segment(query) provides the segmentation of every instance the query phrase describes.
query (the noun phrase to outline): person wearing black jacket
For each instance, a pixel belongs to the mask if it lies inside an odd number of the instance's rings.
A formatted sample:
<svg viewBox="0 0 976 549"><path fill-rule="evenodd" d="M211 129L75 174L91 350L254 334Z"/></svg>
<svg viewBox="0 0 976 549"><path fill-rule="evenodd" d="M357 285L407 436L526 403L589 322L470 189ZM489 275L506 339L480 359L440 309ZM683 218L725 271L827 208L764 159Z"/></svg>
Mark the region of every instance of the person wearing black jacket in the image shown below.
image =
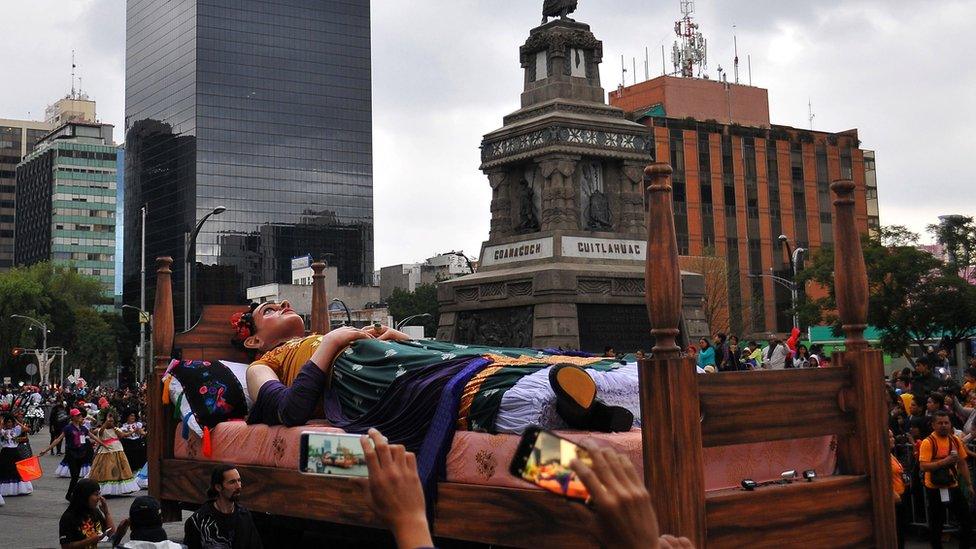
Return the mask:
<svg viewBox="0 0 976 549"><path fill-rule="evenodd" d="M48 422L50 434L50 442L54 442L62 432L69 422L69 414L65 405L62 401L58 401L52 408L49 415ZM62 442L59 442L54 448L52 455L62 455Z"/></svg>
<svg viewBox="0 0 976 549"><path fill-rule="evenodd" d="M235 466L224 464L213 469L207 494L209 499L186 522L184 544L191 549L263 549L262 541L249 511L238 503L242 489L242 480Z"/></svg>

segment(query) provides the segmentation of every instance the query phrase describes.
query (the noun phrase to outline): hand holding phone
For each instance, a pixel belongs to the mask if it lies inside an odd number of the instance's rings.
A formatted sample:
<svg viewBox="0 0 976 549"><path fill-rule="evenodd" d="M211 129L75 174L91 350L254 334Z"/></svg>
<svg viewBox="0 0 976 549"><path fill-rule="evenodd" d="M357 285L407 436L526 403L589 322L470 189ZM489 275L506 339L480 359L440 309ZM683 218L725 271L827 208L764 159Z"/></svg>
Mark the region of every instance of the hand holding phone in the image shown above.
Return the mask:
<svg viewBox="0 0 976 549"><path fill-rule="evenodd" d="M360 435L341 433L302 432L300 441L299 468L302 473L313 474L355 477L368 477L369 473L360 441Z"/></svg>
<svg viewBox="0 0 976 549"><path fill-rule="evenodd" d="M585 501L590 497L588 490L577 475L570 467L570 463L577 459L589 464L589 452L573 442L547 431L534 427L525 432L511 464L510 471L513 475L554 493L576 500Z"/></svg>

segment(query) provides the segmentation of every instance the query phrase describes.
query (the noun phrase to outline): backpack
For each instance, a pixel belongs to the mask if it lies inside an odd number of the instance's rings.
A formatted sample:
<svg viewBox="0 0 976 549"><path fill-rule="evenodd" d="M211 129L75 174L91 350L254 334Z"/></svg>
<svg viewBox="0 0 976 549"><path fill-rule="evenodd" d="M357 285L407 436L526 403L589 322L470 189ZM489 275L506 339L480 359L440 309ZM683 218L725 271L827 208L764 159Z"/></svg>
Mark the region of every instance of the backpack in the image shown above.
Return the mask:
<svg viewBox="0 0 976 549"><path fill-rule="evenodd" d="M931 483L937 488L948 488L956 483L956 466L951 466L933 470L929 472L929 478ZM941 458L937 457L938 447L934 433L928 437L932 446L932 459L942 459L950 454L953 448L958 445L953 434L949 434L949 453Z"/></svg>

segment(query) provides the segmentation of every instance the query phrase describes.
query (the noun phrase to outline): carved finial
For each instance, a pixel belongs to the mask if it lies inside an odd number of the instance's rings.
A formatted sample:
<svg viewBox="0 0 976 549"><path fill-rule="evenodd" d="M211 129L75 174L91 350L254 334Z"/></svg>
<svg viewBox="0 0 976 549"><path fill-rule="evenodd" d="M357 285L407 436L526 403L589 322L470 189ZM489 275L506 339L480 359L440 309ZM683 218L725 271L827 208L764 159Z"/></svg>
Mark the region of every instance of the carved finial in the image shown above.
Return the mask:
<svg viewBox="0 0 976 549"><path fill-rule="evenodd" d="M677 343L681 308L681 281L672 205L671 166L665 163L654 163L644 169L645 205L647 213L647 242L645 275L646 301L651 327L651 334L655 339L655 345L652 350L655 358L671 358L679 356L680 348Z"/></svg>
<svg viewBox="0 0 976 549"><path fill-rule="evenodd" d="M830 186L835 196L834 204L835 290L838 314L845 334L845 344L847 351L867 348L864 332L867 326L868 298L868 281L859 232L856 226L854 210L855 202L854 197L855 183L850 180L836 180Z"/></svg>
<svg viewBox="0 0 976 549"><path fill-rule="evenodd" d="M161 257L156 257L156 263L157 273L162 273L171 274L171 266L173 262L172 257L166 256Z"/></svg>

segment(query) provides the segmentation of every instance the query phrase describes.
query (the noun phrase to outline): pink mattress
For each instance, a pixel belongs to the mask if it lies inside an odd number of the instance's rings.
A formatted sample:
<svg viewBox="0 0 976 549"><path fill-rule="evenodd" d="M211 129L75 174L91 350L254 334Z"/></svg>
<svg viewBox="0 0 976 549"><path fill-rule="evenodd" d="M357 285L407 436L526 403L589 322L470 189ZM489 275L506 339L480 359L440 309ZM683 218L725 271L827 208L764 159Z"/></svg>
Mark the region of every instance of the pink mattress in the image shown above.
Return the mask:
<svg viewBox="0 0 976 549"><path fill-rule="evenodd" d="M706 491L740 486L741 479L748 478L758 481L778 479L783 471L792 469L798 472L813 468L822 477L833 473L835 465L835 443L832 436L731 446L705 449L704 458ZM179 427L175 435L175 454L177 458L296 469L299 463L299 439L302 431L343 432L322 423L313 423L307 426L288 428L279 426L247 425L243 422L229 422L218 425L211 433L212 457L203 456L200 439L192 432L188 440L183 440ZM520 437L514 435L493 435L466 431L456 433L447 462L447 479L454 482L527 488L532 486L512 476L507 470ZM627 433L607 434L603 433L565 432L560 434L574 441L587 440L597 445L612 447L630 457L638 471L642 471L640 430L634 430Z"/></svg>

